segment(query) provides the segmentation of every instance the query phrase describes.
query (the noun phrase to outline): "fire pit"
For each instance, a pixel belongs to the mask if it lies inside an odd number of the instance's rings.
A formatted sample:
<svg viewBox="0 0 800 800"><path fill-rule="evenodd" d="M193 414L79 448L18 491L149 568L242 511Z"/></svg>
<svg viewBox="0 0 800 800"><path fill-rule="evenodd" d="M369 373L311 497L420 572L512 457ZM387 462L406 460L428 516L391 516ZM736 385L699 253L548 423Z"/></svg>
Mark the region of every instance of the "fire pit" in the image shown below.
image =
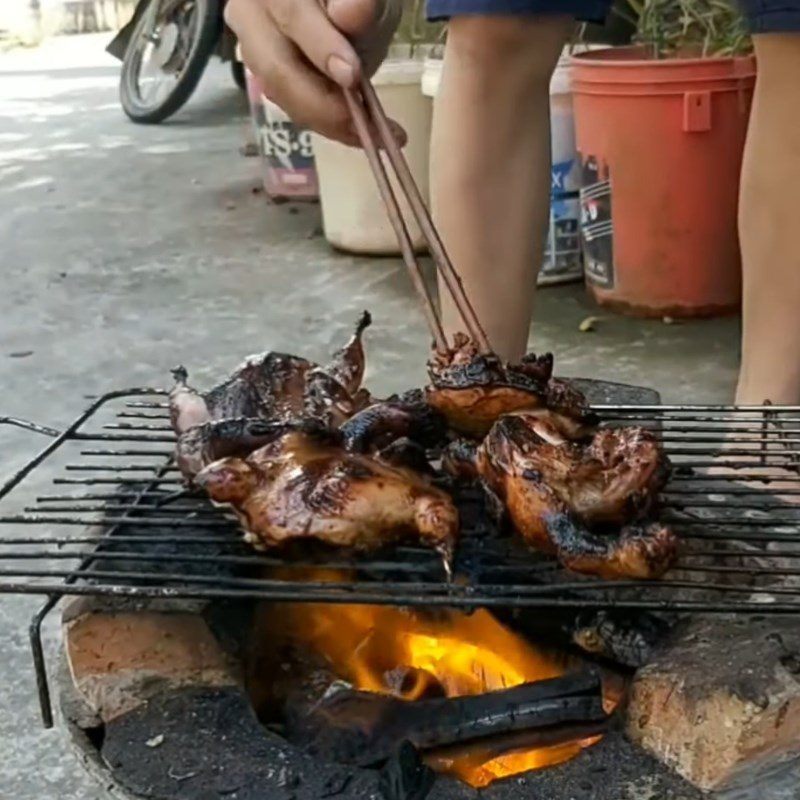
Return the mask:
<svg viewBox="0 0 800 800"><path fill-rule="evenodd" d="M798 423L795 409L751 412L705 407L661 407L651 392L595 383L583 387L604 419L650 425L658 431L677 469L664 497L664 515L682 535L683 549L677 566L661 582L603 581L574 575L498 534L476 495L458 498L464 524L453 583L447 581L438 557L420 547L403 547L366 559L319 553L301 559L255 554L242 544L226 514L183 490L170 460L172 440L162 397L150 390L116 393L101 399L0 490L1 499L47 458L64 466L57 492L37 497L36 505L14 510L8 497L1 523L15 526L14 537L0 541L4 579L0 591L49 595L31 630L45 723L51 723L48 688L38 631L43 618L63 595L80 595L64 609L65 667L58 672L65 717L92 767L139 796L165 798L473 797L478 786L487 797L627 797L692 798L695 791L629 740L635 740L701 788L738 786L795 755L800 698L800 636L778 615L800 613L795 565L800 517L783 498L798 493L790 428ZM577 610L605 611L604 626L618 613L662 615L672 631L633 682L627 707L606 732L598 687L585 668L591 655L579 653L574 623ZM611 663L620 658L604 650L605 708L620 702L633 671ZM63 525L91 529L56 535L49 529ZM718 452L725 435L734 439L723 461Z"/></svg>

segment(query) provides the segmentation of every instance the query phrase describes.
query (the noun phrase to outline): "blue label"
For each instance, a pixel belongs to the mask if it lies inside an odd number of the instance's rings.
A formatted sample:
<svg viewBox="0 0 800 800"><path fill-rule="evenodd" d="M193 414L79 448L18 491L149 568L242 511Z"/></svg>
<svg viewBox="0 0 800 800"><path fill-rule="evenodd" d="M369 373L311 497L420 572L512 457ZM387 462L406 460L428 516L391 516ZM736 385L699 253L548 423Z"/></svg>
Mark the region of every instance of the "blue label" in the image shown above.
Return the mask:
<svg viewBox="0 0 800 800"><path fill-rule="evenodd" d="M551 215L554 220L571 219L580 220L580 206L575 200L569 201L569 199L554 199L551 203Z"/></svg>
<svg viewBox="0 0 800 800"><path fill-rule="evenodd" d="M552 164L551 171L551 192L555 195L565 192L567 183L567 179L573 169L574 159L569 160Z"/></svg>

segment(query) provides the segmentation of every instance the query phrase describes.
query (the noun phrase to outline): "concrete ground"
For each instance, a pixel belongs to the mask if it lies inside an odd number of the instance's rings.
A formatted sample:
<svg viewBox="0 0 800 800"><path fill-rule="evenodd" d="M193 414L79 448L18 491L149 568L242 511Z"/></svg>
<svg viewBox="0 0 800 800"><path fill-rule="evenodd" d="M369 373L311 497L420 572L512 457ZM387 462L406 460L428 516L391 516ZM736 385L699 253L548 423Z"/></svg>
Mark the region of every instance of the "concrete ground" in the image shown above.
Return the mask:
<svg viewBox="0 0 800 800"><path fill-rule="evenodd" d="M0 381L0 415L22 416L58 427L67 424L87 403L86 396L123 386L167 384L169 367L184 361L201 386L230 370L245 353L279 348L321 358L344 339L359 311L369 307L377 320L369 335L369 383L379 394L402 389L423 380L427 338L408 280L396 260L355 258L331 252L319 234L319 209L313 206L270 205L253 189L259 185L258 161L240 156L247 123L245 103L223 65L213 64L197 94L177 117L160 127L137 127L125 120L117 101L117 64L102 52L107 36L52 40L37 50L12 52L0 57ZM668 325L601 314L594 333L580 333L579 323L595 311L578 286L541 291L532 345L555 351L560 373L651 385L675 402L729 401L735 376L738 332L735 320ZM34 599L1 596L0 607L0 798L98 800L108 794L84 775L60 732L40 730L26 631L28 619L39 603ZM43 444L36 435L4 427L0 431L0 475L5 476ZM19 493L25 502L53 476L45 471ZM52 624L48 629L48 652L54 652L56 638Z"/></svg>

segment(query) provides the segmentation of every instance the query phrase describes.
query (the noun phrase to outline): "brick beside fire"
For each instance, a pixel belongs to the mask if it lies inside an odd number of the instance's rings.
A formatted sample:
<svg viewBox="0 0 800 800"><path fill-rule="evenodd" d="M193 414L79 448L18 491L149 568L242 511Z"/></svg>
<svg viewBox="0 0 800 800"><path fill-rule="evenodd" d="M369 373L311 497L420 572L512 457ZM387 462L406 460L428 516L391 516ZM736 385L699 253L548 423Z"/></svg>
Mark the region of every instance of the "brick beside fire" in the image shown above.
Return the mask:
<svg viewBox="0 0 800 800"><path fill-rule="evenodd" d="M636 674L627 711L627 731L629 738L703 790L724 790L745 785L757 785L777 764L800 757L800 629L789 619L709 617L687 622L666 649ZM132 602L93 599L72 601L65 610L63 624L65 648L72 687L87 708L78 715L84 728L96 724L84 716L87 710L99 722L108 723L180 689L241 686L240 665L218 641L200 609L185 605L136 607ZM542 774L531 772L530 781L546 780Z"/></svg>
<svg viewBox="0 0 800 800"><path fill-rule="evenodd" d="M95 609L74 615L64 623L65 650L73 684L92 711L104 722L130 711L158 693L191 686L216 687L236 685L239 681L237 668L225 653L201 616L194 613L146 611L131 612Z"/></svg>
<svg viewBox="0 0 800 800"><path fill-rule="evenodd" d="M653 662L639 671L633 684L628 712L628 735L699 788L719 791L742 785L757 785L761 776L782 762L800 758L800 631L795 620L763 617L747 619L711 617L693 620Z"/></svg>
<svg viewBox="0 0 800 800"><path fill-rule="evenodd" d="M378 771L322 763L309 758L257 720L240 678L241 656L221 634L251 633L245 608L181 600L140 601L126 598L79 598L65 604L62 620L66 668L58 673L60 703L69 729L87 764L107 783L155 800L176 800L231 797L231 786L242 800L274 799L315 800L332 793L345 800L378 799ZM488 800L518 800L532 798L583 800L642 800L645 796L662 800L700 800L695 790L624 737L616 724L600 743L570 762L495 783L481 794ZM466 800L477 797L475 789L440 775L429 800Z"/></svg>

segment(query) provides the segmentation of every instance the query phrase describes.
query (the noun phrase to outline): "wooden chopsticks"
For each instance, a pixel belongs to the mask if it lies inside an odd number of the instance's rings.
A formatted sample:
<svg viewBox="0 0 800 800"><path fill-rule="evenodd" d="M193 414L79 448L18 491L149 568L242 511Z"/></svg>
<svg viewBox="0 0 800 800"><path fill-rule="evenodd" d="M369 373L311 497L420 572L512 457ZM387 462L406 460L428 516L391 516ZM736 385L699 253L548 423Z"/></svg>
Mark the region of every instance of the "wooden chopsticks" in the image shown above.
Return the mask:
<svg viewBox="0 0 800 800"><path fill-rule="evenodd" d="M344 89L346 101L358 136L366 155L400 246L402 256L420 300L437 349L447 349L447 340L435 304L425 284L420 266L414 250L409 231L388 176L380 150L386 154L400 188L427 244L437 270L441 275L465 327L465 331L483 353L491 352L491 347L474 309L465 292L462 281L451 262L401 149L394 138L385 112L374 88L368 78L361 78L359 92Z"/></svg>

